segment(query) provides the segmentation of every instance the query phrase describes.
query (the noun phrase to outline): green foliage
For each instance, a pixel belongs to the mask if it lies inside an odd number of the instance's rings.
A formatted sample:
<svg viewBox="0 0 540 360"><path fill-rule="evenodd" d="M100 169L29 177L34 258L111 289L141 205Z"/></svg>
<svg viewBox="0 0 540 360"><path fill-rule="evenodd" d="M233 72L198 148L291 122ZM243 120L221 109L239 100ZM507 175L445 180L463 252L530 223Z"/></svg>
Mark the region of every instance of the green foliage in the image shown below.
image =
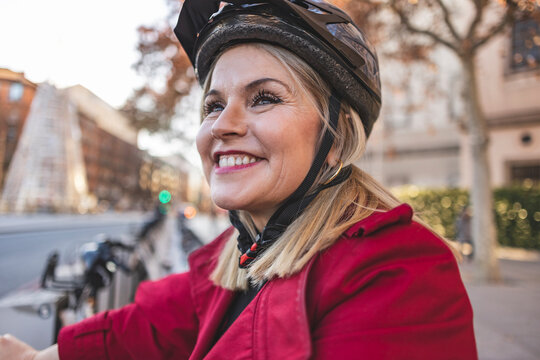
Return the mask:
<svg viewBox="0 0 540 360"><path fill-rule="evenodd" d="M497 227L498 240L501 245L531 249L540 249L540 187L532 187L514 187L502 188L494 190L494 210ZM394 193L402 201L408 203L415 209L415 213L441 235L452 240L456 240L456 220L465 205L469 204L469 196L468 191L460 189L420 189L414 185L395 189Z"/></svg>
<svg viewBox="0 0 540 360"><path fill-rule="evenodd" d="M534 187L524 188L520 187L497 189L494 194L496 218L498 230L498 240L501 245L520 247L534 249L540 249L540 187Z"/></svg>

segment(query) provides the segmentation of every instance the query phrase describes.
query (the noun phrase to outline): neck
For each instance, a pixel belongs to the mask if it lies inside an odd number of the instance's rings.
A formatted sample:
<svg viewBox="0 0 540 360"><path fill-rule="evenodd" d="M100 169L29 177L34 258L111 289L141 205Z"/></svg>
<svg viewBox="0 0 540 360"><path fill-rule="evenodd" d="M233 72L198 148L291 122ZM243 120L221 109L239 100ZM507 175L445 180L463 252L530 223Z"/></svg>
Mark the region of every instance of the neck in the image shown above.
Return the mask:
<svg viewBox="0 0 540 360"><path fill-rule="evenodd" d="M275 211L277 209L272 209L274 210L265 211L251 212L247 212L250 216L258 232L261 232L264 228L268 222L270 218Z"/></svg>

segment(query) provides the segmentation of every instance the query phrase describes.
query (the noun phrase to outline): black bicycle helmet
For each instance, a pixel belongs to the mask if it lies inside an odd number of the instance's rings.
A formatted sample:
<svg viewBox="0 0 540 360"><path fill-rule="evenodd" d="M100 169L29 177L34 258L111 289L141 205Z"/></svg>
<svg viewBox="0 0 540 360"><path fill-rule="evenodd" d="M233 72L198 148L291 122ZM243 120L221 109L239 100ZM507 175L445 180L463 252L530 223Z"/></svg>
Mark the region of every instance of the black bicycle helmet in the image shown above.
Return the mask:
<svg viewBox="0 0 540 360"><path fill-rule="evenodd" d="M380 83L378 62L375 50L364 34L342 10L321 0L231 0L224 2L213 0L186 0L183 5L175 32L192 63L199 81L203 83L215 58L228 47L238 43L251 42L266 42L283 47L296 54L320 73L323 77L341 97L347 100L360 115L368 137L379 114L381 103Z"/></svg>

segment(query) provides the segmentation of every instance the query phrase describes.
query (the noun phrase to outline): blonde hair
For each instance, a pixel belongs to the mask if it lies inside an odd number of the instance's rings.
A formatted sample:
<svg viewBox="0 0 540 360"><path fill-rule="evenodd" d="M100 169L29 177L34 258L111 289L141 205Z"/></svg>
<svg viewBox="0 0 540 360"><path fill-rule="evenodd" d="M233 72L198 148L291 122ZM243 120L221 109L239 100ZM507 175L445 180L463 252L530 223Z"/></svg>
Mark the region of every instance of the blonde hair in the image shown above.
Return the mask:
<svg viewBox="0 0 540 360"><path fill-rule="evenodd" d="M210 277L215 284L231 290L246 289L250 278L254 285L275 277L287 277L299 272L313 256L333 245L345 230L374 212L388 210L400 204L399 200L373 178L353 164L364 152L366 140L365 132L360 116L347 102L342 101L337 130L334 133L333 152L344 166L352 165L352 174L345 182L321 191L300 216L290 225L276 242L263 253L246 269L239 269L238 259L241 254L237 247L237 232L233 233L226 243L218 258L217 264ZM319 112L322 123L321 137L329 126L329 116L328 105L330 93L329 87L316 71L295 55L283 48L264 43L251 43L242 45L253 46L266 52L278 60L289 73L296 86L295 90L307 95ZM330 179L337 169L325 164L311 189L316 188ZM254 239L256 232L256 228L249 215L244 211L239 211L240 219ZM204 93L208 92L217 57L204 85Z"/></svg>

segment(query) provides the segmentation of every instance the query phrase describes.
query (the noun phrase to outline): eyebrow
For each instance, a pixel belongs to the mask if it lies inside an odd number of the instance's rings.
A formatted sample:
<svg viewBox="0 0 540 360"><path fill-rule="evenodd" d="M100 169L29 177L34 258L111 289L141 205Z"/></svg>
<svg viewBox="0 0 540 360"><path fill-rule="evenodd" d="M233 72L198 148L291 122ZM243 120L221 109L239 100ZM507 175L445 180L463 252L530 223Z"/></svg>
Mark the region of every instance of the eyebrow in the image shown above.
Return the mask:
<svg viewBox="0 0 540 360"><path fill-rule="evenodd" d="M244 92L248 92L256 88L265 83L270 82L275 82L279 84L285 88L289 93L292 92L290 87L285 83L280 80L273 78L262 78L253 81L249 83L244 87ZM221 94L220 90L212 89L206 93L204 97L205 98L212 95L219 95Z"/></svg>

